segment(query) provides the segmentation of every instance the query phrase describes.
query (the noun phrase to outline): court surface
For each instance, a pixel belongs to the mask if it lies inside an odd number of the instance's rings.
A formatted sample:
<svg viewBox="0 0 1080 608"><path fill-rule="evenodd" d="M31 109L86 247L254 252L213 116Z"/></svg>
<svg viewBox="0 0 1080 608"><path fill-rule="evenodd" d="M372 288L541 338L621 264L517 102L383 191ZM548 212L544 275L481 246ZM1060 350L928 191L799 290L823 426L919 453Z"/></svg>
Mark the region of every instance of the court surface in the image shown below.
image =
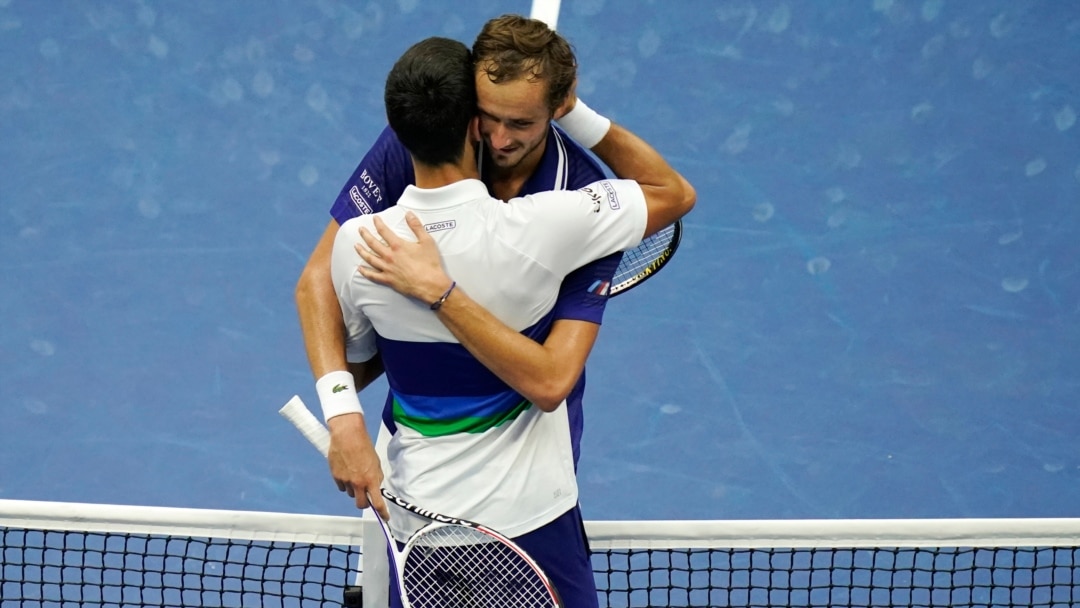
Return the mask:
<svg viewBox="0 0 1080 608"><path fill-rule="evenodd" d="M575 44L581 65L580 93L591 105L646 137L690 179L700 195L678 255L658 277L611 305L590 362L580 492L588 519L1076 517L1080 483L1080 3L1045 0L671 0L564 0L557 27ZM344 180L382 127L381 86L391 63L410 43L433 34L470 42L485 20L503 12L529 13L528 1L274 0L240 4L211 0L0 2L0 498L343 514L354 513L350 500L337 492L320 458L276 412L295 393L316 404L293 303L294 283ZM384 382L361 395L371 412L382 406Z"/></svg>

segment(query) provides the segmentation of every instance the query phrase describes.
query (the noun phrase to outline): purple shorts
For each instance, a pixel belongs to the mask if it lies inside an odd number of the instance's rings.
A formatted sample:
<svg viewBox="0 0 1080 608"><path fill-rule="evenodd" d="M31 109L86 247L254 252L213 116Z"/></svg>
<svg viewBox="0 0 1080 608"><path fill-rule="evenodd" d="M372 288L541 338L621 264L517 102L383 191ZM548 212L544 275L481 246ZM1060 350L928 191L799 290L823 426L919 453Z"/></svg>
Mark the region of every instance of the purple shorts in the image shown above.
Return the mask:
<svg viewBox="0 0 1080 608"><path fill-rule="evenodd" d="M557 590L565 608L600 608L580 508L576 506L555 520L538 529L512 539L536 561L551 580ZM391 608L401 608L401 602L396 584L391 584L389 596Z"/></svg>

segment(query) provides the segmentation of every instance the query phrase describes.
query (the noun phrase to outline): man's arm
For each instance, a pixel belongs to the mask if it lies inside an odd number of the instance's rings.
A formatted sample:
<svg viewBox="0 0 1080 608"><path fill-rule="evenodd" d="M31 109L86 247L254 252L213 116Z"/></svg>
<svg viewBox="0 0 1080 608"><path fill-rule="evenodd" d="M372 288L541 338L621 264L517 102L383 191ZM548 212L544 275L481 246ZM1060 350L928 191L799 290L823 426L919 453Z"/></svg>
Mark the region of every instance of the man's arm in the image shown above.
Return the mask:
<svg viewBox="0 0 1080 608"><path fill-rule="evenodd" d="M339 226L336 220L331 220L304 267L295 290L295 299L307 355L313 376L317 379L332 371L348 369L345 356L343 315L332 284L330 260L334 242Z"/></svg>
<svg viewBox="0 0 1080 608"><path fill-rule="evenodd" d="M557 120L559 125L572 137L590 148L612 171L617 177L637 181L645 196L648 212L645 236L651 235L680 219L692 209L696 201L696 192L683 176L673 169L655 149L637 135L601 116L571 94L562 107L571 109Z"/></svg>
<svg viewBox="0 0 1080 608"><path fill-rule="evenodd" d="M320 379L335 371L347 370L352 373L354 386L347 390L358 391L383 373L381 359L377 354L371 361L363 363L346 363L343 314L332 284L330 258L338 228L337 221L331 221L311 256L302 274L296 290L296 301L309 360L314 376ZM379 461L365 424L363 414L349 413L331 417L327 421L331 439L328 462L331 473L339 490L354 498L358 509L373 507L385 519L389 516L379 490L383 477Z"/></svg>
<svg viewBox="0 0 1080 608"><path fill-rule="evenodd" d="M344 329L342 313L331 281L330 263L333 244L340 224L357 215L379 211L394 203L407 186L415 181L410 157L392 130L386 127L345 184L331 208L332 218L304 267L295 289L295 298L307 355L314 378L318 379L331 372L345 370L352 371L359 390L383 373L381 360L375 361L362 370L354 370L346 362L344 351Z"/></svg>
<svg viewBox="0 0 1080 608"><path fill-rule="evenodd" d="M566 398L580 376L600 330L600 325L586 321L570 320L556 320L549 334L542 344L516 332L478 304L463 289L459 294L456 288L454 293L436 313L440 320L469 352L501 380L543 411L554 411Z"/></svg>
<svg viewBox="0 0 1080 608"><path fill-rule="evenodd" d="M338 306L341 323L341 351L352 375L339 370L331 370L317 380L316 387L330 434L329 467L337 487L354 499L357 507L361 509L372 506L384 519L389 515L379 490L383 479L380 461L366 425L364 413L356 395L357 389L356 383L369 381L382 371L382 363L376 348L374 328L362 310L356 306L352 291L352 280L356 275L355 268L359 261L350 239L343 229L336 232L330 247L329 280L331 284L330 292ZM354 225L357 220L344 223L346 227Z"/></svg>
<svg viewBox="0 0 1080 608"><path fill-rule="evenodd" d="M358 508L369 507L367 495L371 495L373 507L385 518L386 509L378 489L382 479L379 463L361 414L343 414L326 418L327 406L344 397L344 404L359 407L357 393L384 373L381 357L377 354L365 363L349 363L346 358L344 317L332 281L331 258L340 223L358 214L379 211L392 203L413 179L411 161L393 132L387 127L357 167L339 194L331 210L332 217L301 273L295 289L295 299L306 352L331 435L330 468L339 489L354 497ZM349 385L349 390L338 393L318 388L328 380Z"/></svg>

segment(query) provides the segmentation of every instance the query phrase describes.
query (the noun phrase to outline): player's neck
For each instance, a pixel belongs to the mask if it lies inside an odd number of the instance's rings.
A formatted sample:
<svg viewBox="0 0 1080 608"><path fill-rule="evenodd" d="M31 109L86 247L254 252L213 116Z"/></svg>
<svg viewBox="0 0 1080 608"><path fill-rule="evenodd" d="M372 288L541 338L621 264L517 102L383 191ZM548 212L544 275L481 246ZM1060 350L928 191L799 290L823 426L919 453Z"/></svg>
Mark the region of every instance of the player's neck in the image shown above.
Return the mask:
<svg viewBox="0 0 1080 608"><path fill-rule="evenodd" d="M418 166L414 167L414 171L416 180L416 187L423 189L433 189L445 186L467 179L473 179L478 178L478 174L474 172L470 174L468 171L463 171L458 165L444 165L439 167L426 167Z"/></svg>
<svg viewBox="0 0 1080 608"><path fill-rule="evenodd" d="M479 179L479 173L475 157L470 149L469 153L463 154L460 162L435 166L431 166L413 162L416 188L431 189L443 187L467 179Z"/></svg>

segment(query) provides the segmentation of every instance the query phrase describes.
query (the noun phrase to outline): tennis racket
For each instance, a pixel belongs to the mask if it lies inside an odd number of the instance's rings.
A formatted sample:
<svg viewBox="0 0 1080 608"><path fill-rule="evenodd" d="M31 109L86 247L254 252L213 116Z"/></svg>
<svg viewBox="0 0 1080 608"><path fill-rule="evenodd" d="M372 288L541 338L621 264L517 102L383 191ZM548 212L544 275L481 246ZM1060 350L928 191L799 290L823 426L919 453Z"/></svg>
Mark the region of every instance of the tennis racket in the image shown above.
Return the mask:
<svg viewBox="0 0 1080 608"><path fill-rule="evenodd" d="M680 220L644 239L638 246L624 252L613 278L609 296L615 296L626 292L653 276L671 260L681 241L682 224Z"/></svg>
<svg viewBox="0 0 1080 608"><path fill-rule="evenodd" d="M392 564L404 608L562 608L562 603L552 583L531 557L511 540L483 525L424 509L382 489L383 497L429 522L411 536L400 549L386 522L376 514L387 543ZM330 440L328 431L307 408L299 396L294 396L280 411L325 457L328 453Z"/></svg>

